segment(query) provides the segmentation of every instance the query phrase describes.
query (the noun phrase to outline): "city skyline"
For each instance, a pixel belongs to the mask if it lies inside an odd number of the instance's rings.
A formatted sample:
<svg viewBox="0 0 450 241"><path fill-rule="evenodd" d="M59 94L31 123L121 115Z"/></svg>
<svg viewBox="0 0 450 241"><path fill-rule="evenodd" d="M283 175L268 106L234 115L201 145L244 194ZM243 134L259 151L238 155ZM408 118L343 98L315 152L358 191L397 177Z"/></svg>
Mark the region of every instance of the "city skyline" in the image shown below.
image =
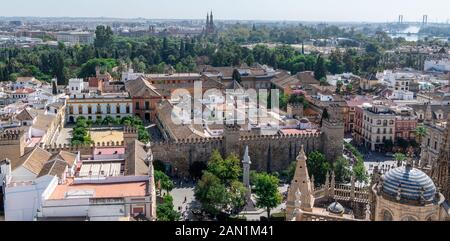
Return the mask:
<svg viewBox="0 0 450 241"><path fill-rule="evenodd" d="M46 17L95 18L99 17L132 19L136 18L155 19L202 19L206 12L213 11L217 20L255 20L278 21L305 21L338 22L396 22L399 15L404 15L404 22L420 22L423 15L428 15L430 22L448 22L450 18L447 11L449 3L443 0L432 0L425 2L416 0L410 1L402 0L396 1L380 0L376 2L349 0L338 1L324 0L309 2L302 0L285 0L276 2L268 0L257 1L253 0L242 1L232 0L224 2L218 1L206 1L200 0L186 1L176 0L161 2L138 0L130 0L125 9L122 2L118 0L96 0L92 1L84 0L73 2L62 2L54 0L43 0L38 2L26 0L19 0L3 3L0 12L1 17ZM307 3L308 9L303 8ZM22 8L25 4L28 8ZM71 9L70 13L66 9Z"/></svg>

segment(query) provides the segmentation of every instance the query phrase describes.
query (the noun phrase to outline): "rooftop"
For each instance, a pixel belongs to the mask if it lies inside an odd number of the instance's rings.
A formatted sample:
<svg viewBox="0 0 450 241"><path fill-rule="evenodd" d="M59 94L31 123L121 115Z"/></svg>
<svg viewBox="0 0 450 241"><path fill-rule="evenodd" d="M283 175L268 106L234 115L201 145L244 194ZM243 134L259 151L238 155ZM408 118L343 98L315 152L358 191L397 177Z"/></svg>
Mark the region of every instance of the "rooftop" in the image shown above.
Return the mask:
<svg viewBox="0 0 450 241"><path fill-rule="evenodd" d="M76 193L85 193L88 197L93 198L112 198L135 197L142 197L146 196L147 186L147 181L144 181L137 179L137 181L128 181L113 183L104 183L78 184L74 184L74 180L72 178L68 178L66 184L58 185L48 199L52 200L56 200L73 198L77 197Z"/></svg>

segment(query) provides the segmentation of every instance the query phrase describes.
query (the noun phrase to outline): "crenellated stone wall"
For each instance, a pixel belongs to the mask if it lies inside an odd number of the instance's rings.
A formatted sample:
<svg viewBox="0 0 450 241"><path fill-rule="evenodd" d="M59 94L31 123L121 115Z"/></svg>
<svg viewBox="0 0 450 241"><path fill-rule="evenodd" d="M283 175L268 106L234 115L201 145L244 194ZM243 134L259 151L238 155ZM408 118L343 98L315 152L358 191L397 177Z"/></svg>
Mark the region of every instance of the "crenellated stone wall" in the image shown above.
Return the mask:
<svg viewBox="0 0 450 241"><path fill-rule="evenodd" d="M225 134L224 137L200 139L181 140L176 142L168 142L152 143L151 147L155 160L161 161L172 166L172 174L185 175L189 175L189 166L195 161L206 162L210 159L212 151L217 150L221 152L223 156L233 153L237 155L239 159L244 155L246 145L249 147L249 153L252 164L251 166L252 170L265 171L271 172L276 171L281 171L287 168L292 161L294 161L296 156L300 150L301 145L303 145L307 153L317 150L322 151L323 147L322 138L323 134L320 132L297 135L277 135L259 136L255 135L243 136L238 136L239 139L231 138ZM230 139L234 141L238 140L234 143L230 143ZM234 134L239 134L239 132L234 132Z"/></svg>
<svg viewBox="0 0 450 241"><path fill-rule="evenodd" d="M57 144L49 145L43 145L41 142L40 147L43 149L53 154L59 153L61 151L73 152L77 152L79 151L81 155L91 155L94 153L94 149L97 148L107 148L105 147L112 148L118 148L125 147L125 142L123 141L121 142L100 142L88 145L77 145L63 144L55 145Z"/></svg>

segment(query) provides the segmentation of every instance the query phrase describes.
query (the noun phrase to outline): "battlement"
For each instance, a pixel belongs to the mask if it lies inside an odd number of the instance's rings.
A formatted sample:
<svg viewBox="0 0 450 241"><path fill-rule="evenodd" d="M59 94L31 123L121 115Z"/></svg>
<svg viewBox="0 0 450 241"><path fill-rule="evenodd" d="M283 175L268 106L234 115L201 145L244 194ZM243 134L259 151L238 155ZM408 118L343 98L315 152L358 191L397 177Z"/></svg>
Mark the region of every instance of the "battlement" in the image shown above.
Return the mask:
<svg viewBox="0 0 450 241"><path fill-rule="evenodd" d="M298 108L303 108L304 107L303 103L289 103L288 102L287 107Z"/></svg>
<svg viewBox="0 0 450 241"><path fill-rule="evenodd" d="M256 135L242 136L240 137L240 141L247 141L266 140L281 140L290 139L309 138L316 138L320 137L322 133L320 132L317 132L313 133L294 134L278 135Z"/></svg>
<svg viewBox="0 0 450 241"><path fill-rule="evenodd" d="M124 134L137 134L138 132L137 128L129 126L124 126L123 130Z"/></svg>
<svg viewBox="0 0 450 241"><path fill-rule="evenodd" d="M83 145L60 144L59 145L55 144L51 145L44 145L42 142L40 145L41 148L47 151L52 153L54 152L58 152L62 150L65 151L78 151L90 149L89 150L96 148L107 147L125 147L125 145L124 141L121 142L100 142L91 144Z"/></svg>
<svg viewBox="0 0 450 241"><path fill-rule="evenodd" d="M200 144L217 143L221 143L223 139L223 137L210 137L206 138L196 138L182 139L174 141L167 141L155 142L151 142L152 146L169 145L176 145L195 144Z"/></svg>
<svg viewBox="0 0 450 241"><path fill-rule="evenodd" d="M240 131L241 127L236 123L232 124L228 124L224 125L224 129L228 131Z"/></svg>
<svg viewBox="0 0 450 241"><path fill-rule="evenodd" d="M21 137L24 132L21 130L13 129L15 130L6 130L0 134L0 141L7 141L16 140L20 140Z"/></svg>
<svg viewBox="0 0 450 241"><path fill-rule="evenodd" d="M342 127L344 126L344 122L340 120L336 119L325 119L327 120L323 120L322 126L329 127Z"/></svg>

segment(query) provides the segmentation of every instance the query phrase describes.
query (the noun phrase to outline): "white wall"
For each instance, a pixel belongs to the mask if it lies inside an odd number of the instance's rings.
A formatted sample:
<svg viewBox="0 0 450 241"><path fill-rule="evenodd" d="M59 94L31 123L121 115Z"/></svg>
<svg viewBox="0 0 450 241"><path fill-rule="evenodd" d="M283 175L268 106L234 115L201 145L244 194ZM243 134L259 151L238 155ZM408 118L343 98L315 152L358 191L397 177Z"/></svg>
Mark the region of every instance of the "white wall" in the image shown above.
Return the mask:
<svg viewBox="0 0 450 241"><path fill-rule="evenodd" d="M5 221L33 221L37 211L41 206L42 198L45 194L50 192L49 188L50 189L54 189L58 181L57 177L47 175L37 179L34 183L28 185L20 186L8 186L5 191L5 201L4 205L5 209Z"/></svg>
<svg viewBox="0 0 450 241"><path fill-rule="evenodd" d="M42 207L42 216L45 217L83 217L88 216L89 204L89 198L79 198L75 199L51 200L44 200Z"/></svg>
<svg viewBox="0 0 450 241"><path fill-rule="evenodd" d="M12 171L11 175L12 177L12 182L24 182L35 181L37 175L33 173L27 169L22 166L20 166L18 167Z"/></svg>

